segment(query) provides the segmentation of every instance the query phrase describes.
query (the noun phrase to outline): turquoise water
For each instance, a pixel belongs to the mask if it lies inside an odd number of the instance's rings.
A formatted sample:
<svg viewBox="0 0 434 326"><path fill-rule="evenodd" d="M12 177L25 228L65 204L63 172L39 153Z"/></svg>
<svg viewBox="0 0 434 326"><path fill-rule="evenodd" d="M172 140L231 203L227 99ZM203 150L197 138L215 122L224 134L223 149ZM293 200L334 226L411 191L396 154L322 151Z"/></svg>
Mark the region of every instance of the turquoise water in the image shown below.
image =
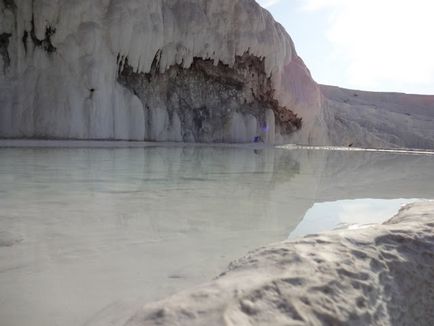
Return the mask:
<svg viewBox="0 0 434 326"><path fill-rule="evenodd" d="M220 147L173 147L66 149L45 148L23 149L0 149L0 320L2 325L88 325L109 310L125 314L129 307L162 298L175 292L211 279L220 273L233 260L262 245L325 230L362 224L383 222L397 211L402 204L420 199L434 199L434 160L433 156L367 152L341 152L310 150L260 149Z"/></svg>

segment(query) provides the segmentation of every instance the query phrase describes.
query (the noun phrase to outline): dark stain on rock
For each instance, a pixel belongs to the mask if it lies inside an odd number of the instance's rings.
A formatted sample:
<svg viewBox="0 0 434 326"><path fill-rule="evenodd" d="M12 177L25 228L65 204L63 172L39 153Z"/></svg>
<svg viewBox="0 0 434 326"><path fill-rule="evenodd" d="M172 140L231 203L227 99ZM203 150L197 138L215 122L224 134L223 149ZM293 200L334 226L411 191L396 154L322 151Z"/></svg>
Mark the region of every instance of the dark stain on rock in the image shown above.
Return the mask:
<svg viewBox="0 0 434 326"><path fill-rule="evenodd" d="M3 61L3 70L5 74L11 62L9 53L8 49L9 45L9 40L12 35L11 33L4 33L0 34L0 56L2 57Z"/></svg>
<svg viewBox="0 0 434 326"><path fill-rule="evenodd" d="M27 52L27 42L29 35L28 31L26 29L23 34L22 40L24 47L26 54Z"/></svg>
<svg viewBox="0 0 434 326"><path fill-rule="evenodd" d="M49 54L56 52L56 47L54 47L52 43L51 38L56 32L55 28L51 26L46 26L45 33L45 38L41 40L37 38L35 31L34 18L32 18L31 23L31 27L30 36L33 43L35 47L37 47L41 48ZM26 31L24 36L23 37L23 42L25 36L25 40L27 40Z"/></svg>
<svg viewBox="0 0 434 326"><path fill-rule="evenodd" d="M14 13L15 13L17 8L16 4L14 0L3 0L4 5L6 9L10 10Z"/></svg>

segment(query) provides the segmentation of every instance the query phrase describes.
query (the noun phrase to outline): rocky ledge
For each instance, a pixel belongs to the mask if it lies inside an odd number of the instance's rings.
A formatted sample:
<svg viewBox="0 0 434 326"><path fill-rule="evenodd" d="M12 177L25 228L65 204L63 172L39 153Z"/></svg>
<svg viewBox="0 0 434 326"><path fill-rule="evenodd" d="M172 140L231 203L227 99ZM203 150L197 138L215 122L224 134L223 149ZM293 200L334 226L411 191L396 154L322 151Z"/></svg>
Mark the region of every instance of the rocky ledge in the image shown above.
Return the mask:
<svg viewBox="0 0 434 326"><path fill-rule="evenodd" d="M130 326L146 325L344 325L434 325L434 202L426 202L406 206L394 217L383 225L371 226L356 230L339 230L272 245L259 249L231 264L228 269L213 282L179 294L160 302L146 306L126 323Z"/></svg>

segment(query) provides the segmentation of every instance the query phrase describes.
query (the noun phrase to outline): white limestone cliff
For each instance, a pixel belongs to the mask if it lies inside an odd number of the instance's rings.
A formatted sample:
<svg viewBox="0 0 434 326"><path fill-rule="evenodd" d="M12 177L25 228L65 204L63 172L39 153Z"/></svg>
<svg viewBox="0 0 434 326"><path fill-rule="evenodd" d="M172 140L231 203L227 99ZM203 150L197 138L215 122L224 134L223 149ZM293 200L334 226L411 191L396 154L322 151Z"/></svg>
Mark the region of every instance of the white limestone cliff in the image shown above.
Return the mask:
<svg viewBox="0 0 434 326"><path fill-rule="evenodd" d="M319 124L320 93L310 74L296 52L292 41L282 26L276 23L271 15L252 0L154 0L150 1L132 0L58 0L54 1L34 0L1 0L0 5L0 50L0 137L9 138L115 139L168 141L200 141L185 135L185 119L177 112L172 112L172 101L163 93L161 102L136 96L135 91L120 83L118 77L126 65L136 74L162 74L175 66L190 68L196 59L231 68L236 64L236 59L246 54L260 61L273 93L269 99L276 100L280 106L303 117L304 127L297 134L298 141L307 142L309 138L321 139ZM210 141L249 142L255 137L271 143L282 140L276 130L275 113L269 109L254 116L236 108L229 108L223 119L222 134L204 139ZM246 102L255 100L247 97Z"/></svg>

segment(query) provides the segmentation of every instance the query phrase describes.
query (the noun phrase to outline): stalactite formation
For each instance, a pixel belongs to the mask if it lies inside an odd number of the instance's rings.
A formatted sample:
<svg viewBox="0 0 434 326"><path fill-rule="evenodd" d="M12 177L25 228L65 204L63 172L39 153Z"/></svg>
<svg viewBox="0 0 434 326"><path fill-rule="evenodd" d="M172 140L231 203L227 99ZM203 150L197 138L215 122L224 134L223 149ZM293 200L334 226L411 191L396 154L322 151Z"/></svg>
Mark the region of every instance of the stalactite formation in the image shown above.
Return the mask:
<svg viewBox="0 0 434 326"><path fill-rule="evenodd" d="M265 113L268 109L273 111L276 117L276 121L282 133L289 134L301 128L301 118L286 108L281 106L274 96L271 80L266 74L265 70L264 59L252 55L247 52L241 56L236 56L235 62L233 66L226 65L220 62L216 64L209 59L194 58L191 66L187 69L179 65L172 66L165 73L160 73L159 60L159 52L156 53L150 73L136 72L133 67L129 65L128 58L117 57L119 67L118 81L140 98L146 108L152 107L165 109L166 105L170 121L175 115L180 118L182 137L183 141L225 141L224 130L235 114L245 117L251 117L252 125L252 130L248 130L245 141L260 141L263 133L268 127Z"/></svg>

